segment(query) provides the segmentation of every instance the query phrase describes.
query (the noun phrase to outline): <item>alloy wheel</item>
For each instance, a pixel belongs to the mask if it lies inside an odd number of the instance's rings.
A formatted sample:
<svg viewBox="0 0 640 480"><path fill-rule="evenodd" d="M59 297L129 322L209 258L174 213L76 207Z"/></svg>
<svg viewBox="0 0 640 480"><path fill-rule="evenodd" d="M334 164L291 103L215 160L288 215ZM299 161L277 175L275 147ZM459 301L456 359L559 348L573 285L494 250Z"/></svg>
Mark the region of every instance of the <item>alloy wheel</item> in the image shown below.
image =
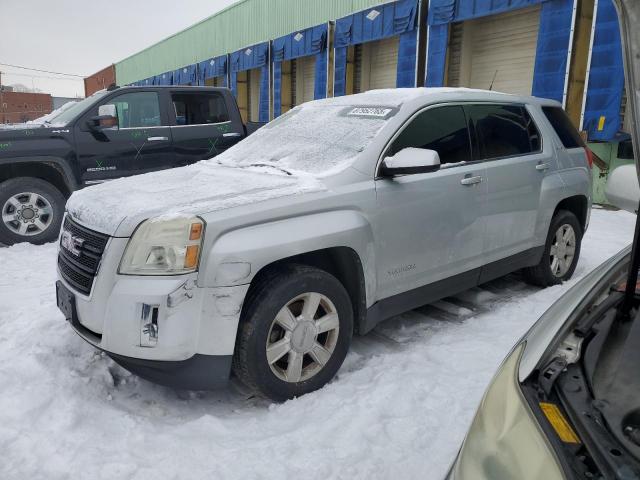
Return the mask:
<svg viewBox="0 0 640 480"><path fill-rule="evenodd" d="M572 226L568 224L563 224L556 232L550 250L550 266L552 274L557 278L563 277L570 269L574 259L576 247L576 235Z"/></svg>
<svg viewBox="0 0 640 480"><path fill-rule="evenodd" d="M14 195L7 199L2 208L2 220L4 224L9 230L15 234L23 236L34 236L42 233L50 226L53 221L53 209L51 203L42 195L32 192L22 192Z"/></svg>
<svg viewBox="0 0 640 480"><path fill-rule="evenodd" d="M308 292L291 299L278 313L272 322L266 344L266 357L272 372L281 380L292 383L308 380L319 372L331 358L336 347L339 333L339 318L336 307L327 296L314 292Z"/></svg>

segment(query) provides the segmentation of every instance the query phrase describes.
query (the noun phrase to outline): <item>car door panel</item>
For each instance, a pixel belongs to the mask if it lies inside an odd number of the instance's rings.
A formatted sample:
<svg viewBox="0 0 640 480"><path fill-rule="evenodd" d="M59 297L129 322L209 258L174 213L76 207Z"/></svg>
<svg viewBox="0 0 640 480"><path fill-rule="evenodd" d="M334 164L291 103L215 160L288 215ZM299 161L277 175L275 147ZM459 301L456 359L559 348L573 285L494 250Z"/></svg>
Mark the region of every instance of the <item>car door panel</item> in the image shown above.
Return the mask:
<svg viewBox="0 0 640 480"><path fill-rule="evenodd" d="M376 179L377 215L375 224L378 267L378 298L385 298L423 286L478 267L482 264L484 225L483 211L486 198L485 166L473 161L468 123L461 105L445 105L427 109L415 115L394 139L385 156L393 155L404 148L424 148L435 151L440 155L441 168L435 172Z"/></svg>

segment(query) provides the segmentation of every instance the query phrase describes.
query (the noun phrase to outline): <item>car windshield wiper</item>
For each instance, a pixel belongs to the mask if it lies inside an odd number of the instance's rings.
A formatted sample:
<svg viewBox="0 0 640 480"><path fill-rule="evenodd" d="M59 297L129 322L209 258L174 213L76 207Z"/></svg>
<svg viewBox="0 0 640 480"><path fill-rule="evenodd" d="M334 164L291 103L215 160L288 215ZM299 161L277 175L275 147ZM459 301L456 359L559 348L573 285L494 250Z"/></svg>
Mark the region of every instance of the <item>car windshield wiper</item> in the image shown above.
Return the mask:
<svg viewBox="0 0 640 480"><path fill-rule="evenodd" d="M247 165L242 167L242 168L249 167L268 167L276 169L281 171L287 175L291 176L293 174L292 173L285 169L271 164L265 163L254 163Z"/></svg>

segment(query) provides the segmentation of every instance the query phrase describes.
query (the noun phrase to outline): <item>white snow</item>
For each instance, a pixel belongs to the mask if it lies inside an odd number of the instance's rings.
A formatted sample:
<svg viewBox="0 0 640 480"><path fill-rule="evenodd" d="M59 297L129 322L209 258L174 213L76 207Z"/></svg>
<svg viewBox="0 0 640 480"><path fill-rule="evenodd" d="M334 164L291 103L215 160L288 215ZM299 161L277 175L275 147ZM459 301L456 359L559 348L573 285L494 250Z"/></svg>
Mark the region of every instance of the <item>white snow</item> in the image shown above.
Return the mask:
<svg viewBox="0 0 640 480"><path fill-rule="evenodd" d="M127 227L130 231L142 220L156 216L170 217L175 215L200 214L295 194L321 191L325 189L322 183L309 175L301 174L291 177L271 167L268 174L264 167L232 168L221 166L213 159L182 168L172 169L117 180L76 191L67 202L67 210L81 222L105 233L113 234L124 219L127 223ZM121 201L126 196L126 202Z"/></svg>
<svg viewBox="0 0 640 480"><path fill-rule="evenodd" d="M2 480L87 478L98 479L314 479L442 479L454 457L485 388L504 355L550 304L587 272L631 242L635 217L628 213L594 210L574 279L564 285L542 290L525 285L516 274L388 321L367 336L354 339L352 350L337 378L318 392L278 405L250 398L237 388L208 393L180 393L133 377L76 336L56 308L54 287L56 246L18 245L0 250L0 472Z"/></svg>
<svg viewBox="0 0 640 480"><path fill-rule="evenodd" d="M57 116L63 112L67 110L73 106L78 102L74 101L69 101L64 104L60 107L45 115L36 119L28 121L24 123L0 125L0 129L19 129L30 128L36 126L41 126L50 121ZM55 127L56 126L63 126L66 124L62 123L63 124L50 124L49 126Z"/></svg>

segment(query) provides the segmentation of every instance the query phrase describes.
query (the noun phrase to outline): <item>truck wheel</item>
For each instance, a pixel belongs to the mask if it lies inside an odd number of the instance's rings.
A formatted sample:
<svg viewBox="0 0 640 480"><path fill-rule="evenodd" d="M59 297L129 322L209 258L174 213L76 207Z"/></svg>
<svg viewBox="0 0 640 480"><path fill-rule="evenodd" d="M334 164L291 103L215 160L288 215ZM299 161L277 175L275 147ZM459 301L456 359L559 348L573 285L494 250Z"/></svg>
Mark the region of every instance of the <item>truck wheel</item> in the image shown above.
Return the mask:
<svg viewBox="0 0 640 480"><path fill-rule="evenodd" d="M0 205L1 211L0 234L0 243L7 245L23 242L29 242L35 244L41 244L55 240L58 236L64 212L65 198L59 190L49 183L40 179L29 177L18 177L0 183Z"/></svg>
<svg viewBox="0 0 640 480"><path fill-rule="evenodd" d="M350 297L341 282L325 271L302 265L289 265L281 267L267 275L253 288L243 311L233 362L233 370L237 377L251 389L276 401L282 401L311 392L320 388L332 379L344 361L351 342L353 327L353 312Z"/></svg>
<svg viewBox="0 0 640 480"><path fill-rule="evenodd" d="M574 272L579 258L582 236L582 228L576 216L569 211L559 210L552 219L543 254L540 263L536 266L524 269L525 280L531 284L543 287L559 284L566 280L570 279Z"/></svg>

